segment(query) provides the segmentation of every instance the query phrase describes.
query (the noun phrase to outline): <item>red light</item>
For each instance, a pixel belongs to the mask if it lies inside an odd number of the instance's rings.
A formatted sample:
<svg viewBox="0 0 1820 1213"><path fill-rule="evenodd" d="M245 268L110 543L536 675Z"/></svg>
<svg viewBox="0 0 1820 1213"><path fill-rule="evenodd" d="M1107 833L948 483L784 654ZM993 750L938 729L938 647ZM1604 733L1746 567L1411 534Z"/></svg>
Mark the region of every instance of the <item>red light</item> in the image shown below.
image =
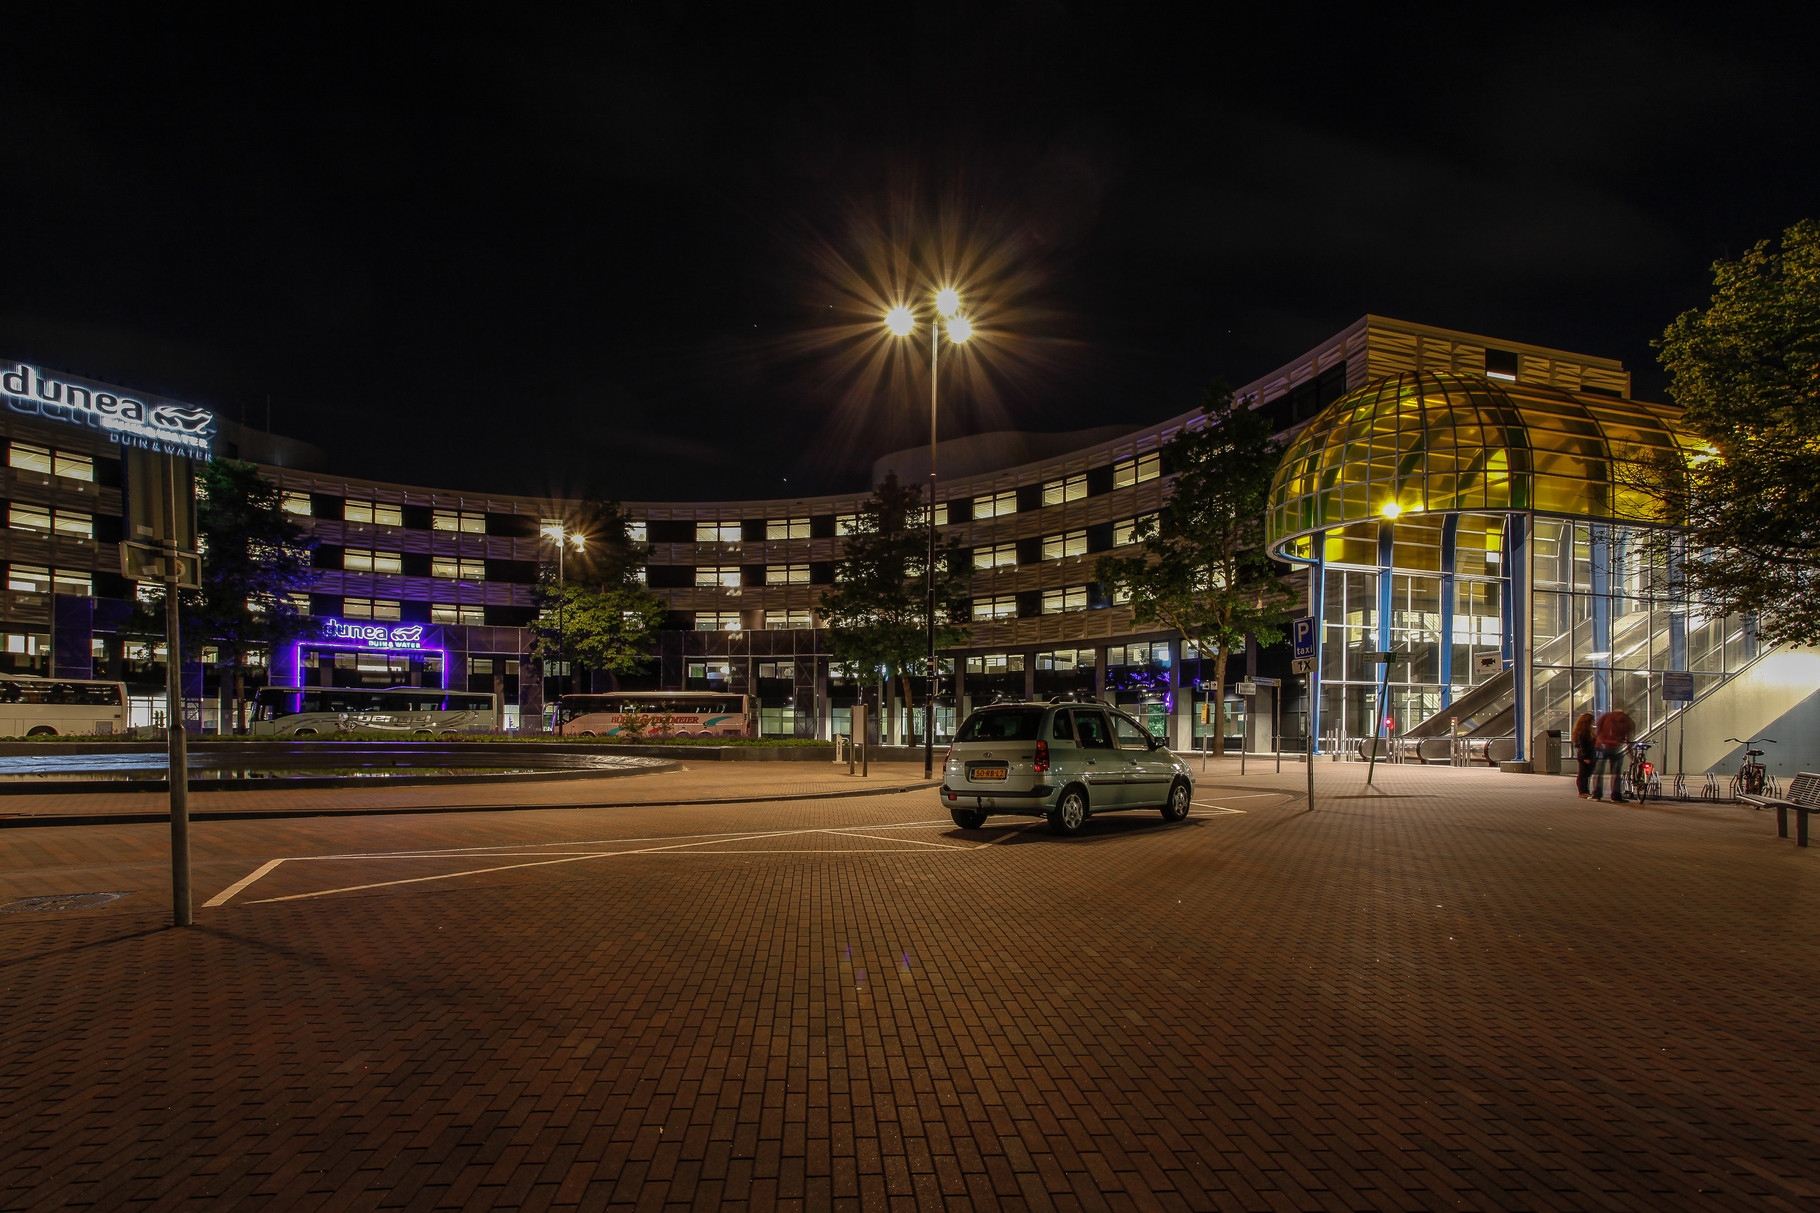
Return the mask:
<svg viewBox="0 0 1820 1213"><path fill-rule="evenodd" d="M1037 740L1036 747L1034 769L1036 773L1047 773L1050 768L1050 759L1048 743L1044 740Z"/></svg>

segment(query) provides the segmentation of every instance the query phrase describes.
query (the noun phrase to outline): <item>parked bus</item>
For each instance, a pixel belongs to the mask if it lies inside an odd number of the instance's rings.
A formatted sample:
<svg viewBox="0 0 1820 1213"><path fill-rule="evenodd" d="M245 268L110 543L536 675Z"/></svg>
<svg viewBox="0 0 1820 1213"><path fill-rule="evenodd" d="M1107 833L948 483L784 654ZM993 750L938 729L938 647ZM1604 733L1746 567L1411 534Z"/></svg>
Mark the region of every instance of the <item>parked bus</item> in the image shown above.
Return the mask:
<svg viewBox="0 0 1820 1213"><path fill-rule="evenodd" d="M57 680L19 675L0 677L0 736L117 735L127 731L127 703L125 683L99 680Z"/></svg>
<svg viewBox="0 0 1820 1213"><path fill-rule="evenodd" d="M750 736L748 696L721 692L675 692L627 692L562 696L558 711L564 734L582 736L651 737L666 736L683 737Z"/></svg>
<svg viewBox="0 0 1820 1213"><path fill-rule="evenodd" d="M463 732L495 732L498 727L498 703L495 694L444 691L434 688L413 688L265 687L256 695L250 731L257 735L313 736L348 731L376 731L418 736L437 736Z"/></svg>

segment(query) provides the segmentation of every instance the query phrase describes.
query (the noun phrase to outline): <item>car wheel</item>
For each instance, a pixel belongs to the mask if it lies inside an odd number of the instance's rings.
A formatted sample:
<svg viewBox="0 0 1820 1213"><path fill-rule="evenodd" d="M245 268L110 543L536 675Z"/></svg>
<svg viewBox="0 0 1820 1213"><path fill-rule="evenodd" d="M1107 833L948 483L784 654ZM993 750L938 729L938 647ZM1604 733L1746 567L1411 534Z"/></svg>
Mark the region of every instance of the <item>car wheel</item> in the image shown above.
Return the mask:
<svg viewBox="0 0 1820 1213"><path fill-rule="evenodd" d="M1192 794L1189 786L1185 781L1177 780L1171 789L1168 800L1161 809L1161 814L1164 819L1172 822L1184 820L1189 814Z"/></svg>
<svg viewBox="0 0 1820 1213"><path fill-rule="evenodd" d="M578 736L589 738L596 736L595 732L589 731L582 731Z"/></svg>
<svg viewBox="0 0 1820 1213"><path fill-rule="evenodd" d="M982 827L987 818L987 814L979 810L965 810L956 808L951 810L951 816L955 824L960 828L969 830L978 829Z"/></svg>
<svg viewBox="0 0 1820 1213"><path fill-rule="evenodd" d="M56 736L57 732L55 728L48 726L39 726L29 729L26 735L29 737L34 736Z"/></svg>
<svg viewBox="0 0 1820 1213"><path fill-rule="evenodd" d="M1050 832L1061 835L1074 835L1081 829L1088 815L1088 808L1085 793L1078 787L1072 786L1064 790L1054 809L1049 812L1047 816Z"/></svg>

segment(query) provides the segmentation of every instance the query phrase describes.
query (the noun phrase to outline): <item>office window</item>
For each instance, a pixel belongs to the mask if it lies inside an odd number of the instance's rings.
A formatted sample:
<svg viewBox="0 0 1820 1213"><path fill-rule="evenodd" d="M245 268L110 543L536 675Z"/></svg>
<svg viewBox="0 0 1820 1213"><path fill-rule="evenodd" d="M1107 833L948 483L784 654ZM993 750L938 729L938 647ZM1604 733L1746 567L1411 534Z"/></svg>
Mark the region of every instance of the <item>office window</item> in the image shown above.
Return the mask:
<svg viewBox="0 0 1820 1213"><path fill-rule="evenodd" d="M740 570L737 566L697 566L695 570L695 586L717 588L737 591L741 585Z"/></svg>
<svg viewBox="0 0 1820 1213"><path fill-rule="evenodd" d="M701 631L740 631L740 615L736 612L696 612L694 630Z"/></svg>
<svg viewBox="0 0 1820 1213"><path fill-rule="evenodd" d="M369 619L373 617L373 600L369 598L344 597L342 607L342 617L352 619Z"/></svg>
<svg viewBox="0 0 1820 1213"><path fill-rule="evenodd" d="M433 556L431 575L436 578L475 581L485 581L485 560L442 556Z"/></svg>
<svg viewBox="0 0 1820 1213"><path fill-rule="evenodd" d="M478 605L433 603L431 607L432 623L445 624L484 625L484 608Z"/></svg>
<svg viewBox="0 0 1820 1213"><path fill-rule="evenodd" d="M806 539L810 537L810 521L807 517L796 519L778 519L768 520L766 524L766 540Z"/></svg>
<svg viewBox="0 0 1820 1213"><path fill-rule="evenodd" d="M737 522L697 522L695 533L696 542L738 543L741 538L741 525Z"/></svg>
<svg viewBox="0 0 1820 1213"><path fill-rule="evenodd" d="M394 526L402 526L402 506L363 500L348 499L344 506L344 517L345 521Z"/></svg>
<svg viewBox="0 0 1820 1213"><path fill-rule="evenodd" d="M474 534L485 534L486 528L484 512L467 512L454 510L438 509L432 511L432 530Z"/></svg>
<svg viewBox="0 0 1820 1213"><path fill-rule="evenodd" d="M91 514L61 510L56 510L52 512L54 533L64 537L87 539L94 539L94 520Z"/></svg>
<svg viewBox="0 0 1820 1213"><path fill-rule="evenodd" d="M1120 646L1109 647L1107 651L1107 665L1141 665L1154 664L1166 666L1172 663L1168 641L1143 642Z"/></svg>
<svg viewBox="0 0 1820 1213"><path fill-rule="evenodd" d="M1016 543L1006 543L993 546L974 549L973 557L974 569L979 570L1015 566L1017 562Z"/></svg>
<svg viewBox="0 0 1820 1213"><path fill-rule="evenodd" d="M1133 596L1130 588L1123 586L1115 586L1108 597L1113 605L1130 605Z"/></svg>
<svg viewBox="0 0 1820 1213"><path fill-rule="evenodd" d="M1087 608L1087 588L1083 585L1051 590L1045 590L1042 595L1042 614L1054 614L1081 611Z"/></svg>
<svg viewBox="0 0 1820 1213"><path fill-rule="evenodd" d="M840 536L847 536L858 532L860 514L854 514L842 514L836 516L836 533Z"/></svg>
<svg viewBox="0 0 1820 1213"><path fill-rule="evenodd" d="M794 680L794 661L779 661L777 662L761 662L758 666L758 678L765 679Z"/></svg>
<svg viewBox="0 0 1820 1213"><path fill-rule="evenodd" d="M1085 498L1087 494L1087 477L1083 474L1046 483L1043 488L1043 506L1057 505Z"/></svg>
<svg viewBox="0 0 1820 1213"><path fill-rule="evenodd" d="M9 467L38 472L48 475L53 471L51 448L15 441L10 444L9 453Z"/></svg>
<svg viewBox="0 0 1820 1213"><path fill-rule="evenodd" d="M53 453L53 470L55 475L71 479L90 482L94 481L94 466L92 457L88 455L56 449Z"/></svg>
<svg viewBox="0 0 1820 1213"><path fill-rule="evenodd" d="M11 502L8 507L8 528L48 533L51 529L51 511L46 507Z"/></svg>
<svg viewBox="0 0 1820 1213"><path fill-rule="evenodd" d="M313 517L313 502L310 494L302 492L285 491L282 498L282 508L286 513L306 517Z"/></svg>
<svg viewBox="0 0 1820 1213"><path fill-rule="evenodd" d="M1004 595L995 597L975 599L972 606L972 618L976 621L1015 618L1017 613L1015 595Z"/></svg>
<svg viewBox="0 0 1820 1213"><path fill-rule="evenodd" d="M989 654L966 658L966 672L970 674L1000 674L1024 671L1025 662L1023 653L1013 654Z"/></svg>
<svg viewBox="0 0 1820 1213"><path fill-rule="evenodd" d="M399 574L402 570L400 552L349 548L344 550L344 566L345 571L390 574Z"/></svg>
<svg viewBox="0 0 1820 1213"><path fill-rule="evenodd" d="M787 564L766 566L766 584L808 584L810 579L810 566L806 564Z"/></svg>
<svg viewBox="0 0 1820 1213"><path fill-rule="evenodd" d="M1044 537L1042 547L1042 558L1046 561L1087 554L1087 535L1085 529Z"/></svg>
<svg viewBox="0 0 1820 1213"><path fill-rule="evenodd" d="M632 542L642 544L648 542L648 524L644 521L629 521L628 526L628 537Z"/></svg>
<svg viewBox="0 0 1820 1213"><path fill-rule="evenodd" d="M93 580L90 571L58 568L52 571L52 588L55 593L88 597L93 597Z"/></svg>
<svg viewBox="0 0 1820 1213"><path fill-rule="evenodd" d="M766 628L776 630L805 630L813 627L812 616L810 610L782 610L766 612Z"/></svg>
<svg viewBox="0 0 1820 1213"><path fill-rule="evenodd" d="M286 596L293 609L299 614L307 616L312 613L310 595L306 592L292 592Z"/></svg>
<svg viewBox="0 0 1820 1213"><path fill-rule="evenodd" d="M980 497L975 500L973 514L975 520L1013 514L1017 512L1016 490L1010 490L1004 492Z"/></svg>
<svg viewBox="0 0 1820 1213"><path fill-rule="evenodd" d="M1156 452L1150 452L1139 456L1119 461L1114 466L1114 488L1123 488L1160 477L1160 455Z"/></svg>
<svg viewBox="0 0 1820 1213"><path fill-rule="evenodd" d="M1137 532L1140 527L1155 522L1157 515L1153 513L1114 523L1113 540L1114 546L1126 546L1139 542Z"/></svg>
<svg viewBox="0 0 1820 1213"><path fill-rule="evenodd" d="M49 594L51 590L51 570L33 565L7 565L5 572L5 588L16 590L22 594Z"/></svg>

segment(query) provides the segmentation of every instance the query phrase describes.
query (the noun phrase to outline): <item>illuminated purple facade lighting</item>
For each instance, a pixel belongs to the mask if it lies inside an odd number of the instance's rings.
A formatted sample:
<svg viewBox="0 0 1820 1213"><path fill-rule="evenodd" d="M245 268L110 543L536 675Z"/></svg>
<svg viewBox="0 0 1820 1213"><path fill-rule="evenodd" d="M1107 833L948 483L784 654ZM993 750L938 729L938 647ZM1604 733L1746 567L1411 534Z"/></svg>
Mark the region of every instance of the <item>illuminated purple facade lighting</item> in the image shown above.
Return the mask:
<svg viewBox="0 0 1820 1213"><path fill-rule="evenodd" d="M329 619L324 621L326 634L324 639L296 642L293 647L292 664L298 686L303 683L301 652L304 647L394 653L436 654L441 660L440 689L447 689L449 662L446 648L423 643L428 624L387 624Z"/></svg>

